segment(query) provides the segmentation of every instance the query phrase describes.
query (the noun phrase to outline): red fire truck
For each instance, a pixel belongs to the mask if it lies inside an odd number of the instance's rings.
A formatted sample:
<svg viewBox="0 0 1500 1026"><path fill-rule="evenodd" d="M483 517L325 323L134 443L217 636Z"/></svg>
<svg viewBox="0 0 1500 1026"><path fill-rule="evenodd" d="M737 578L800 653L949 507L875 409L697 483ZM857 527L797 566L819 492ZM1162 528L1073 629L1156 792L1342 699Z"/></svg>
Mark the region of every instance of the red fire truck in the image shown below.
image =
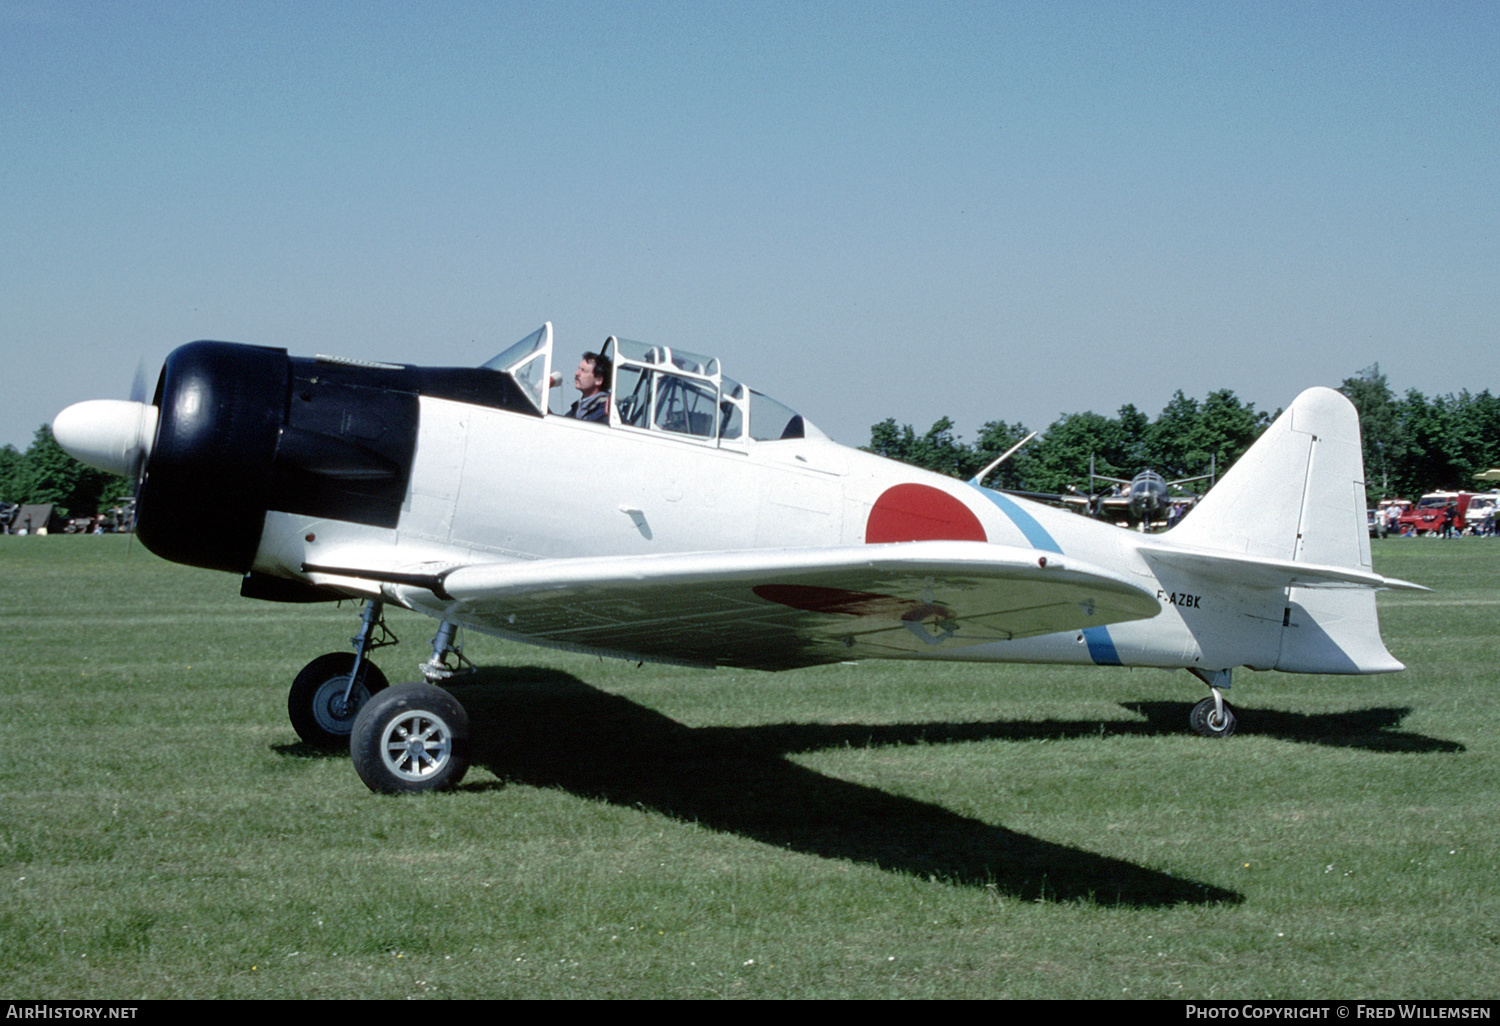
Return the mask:
<svg viewBox="0 0 1500 1026"><path fill-rule="evenodd" d="M1467 527L1466 515L1470 499L1477 493L1458 491L1438 491L1423 495L1417 503L1401 515L1398 521L1400 531L1404 534L1409 529L1414 534L1437 533L1443 531L1450 504L1454 510L1454 518L1450 527L1456 532L1460 532Z"/></svg>

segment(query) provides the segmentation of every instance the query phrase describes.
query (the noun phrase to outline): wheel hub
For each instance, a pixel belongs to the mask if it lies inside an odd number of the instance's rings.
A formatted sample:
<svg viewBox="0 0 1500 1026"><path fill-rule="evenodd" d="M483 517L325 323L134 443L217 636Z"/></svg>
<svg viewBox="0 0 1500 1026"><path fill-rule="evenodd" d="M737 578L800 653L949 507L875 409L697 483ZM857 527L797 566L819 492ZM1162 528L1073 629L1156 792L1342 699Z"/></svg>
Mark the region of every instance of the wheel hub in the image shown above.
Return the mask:
<svg viewBox="0 0 1500 1026"><path fill-rule="evenodd" d="M369 695L362 682L356 685L352 693L348 692L349 676L339 676L328 680L321 686L319 696L321 700L314 703L315 714L325 730L347 735L354 716ZM349 700L344 700L347 692Z"/></svg>
<svg viewBox="0 0 1500 1026"><path fill-rule="evenodd" d="M395 719L385 731L383 749L389 770L405 779L416 781L432 776L444 767L452 751L452 737L450 728L442 719L430 713L413 712Z"/></svg>

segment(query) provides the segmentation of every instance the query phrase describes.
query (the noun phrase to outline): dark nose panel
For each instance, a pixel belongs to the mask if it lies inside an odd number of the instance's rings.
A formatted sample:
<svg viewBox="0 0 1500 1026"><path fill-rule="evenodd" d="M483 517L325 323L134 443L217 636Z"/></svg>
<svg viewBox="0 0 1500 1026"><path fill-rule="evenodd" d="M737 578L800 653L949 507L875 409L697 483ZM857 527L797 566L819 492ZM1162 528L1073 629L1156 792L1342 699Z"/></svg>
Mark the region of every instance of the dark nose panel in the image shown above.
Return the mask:
<svg viewBox="0 0 1500 1026"><path fill-rule="evenodd" d="M368 366L293 358L291 388L286 408L286 423L279 436L269 509L390 528L396 528L408 485L416 441L419 412L417 375L411 368Z"/></svg>

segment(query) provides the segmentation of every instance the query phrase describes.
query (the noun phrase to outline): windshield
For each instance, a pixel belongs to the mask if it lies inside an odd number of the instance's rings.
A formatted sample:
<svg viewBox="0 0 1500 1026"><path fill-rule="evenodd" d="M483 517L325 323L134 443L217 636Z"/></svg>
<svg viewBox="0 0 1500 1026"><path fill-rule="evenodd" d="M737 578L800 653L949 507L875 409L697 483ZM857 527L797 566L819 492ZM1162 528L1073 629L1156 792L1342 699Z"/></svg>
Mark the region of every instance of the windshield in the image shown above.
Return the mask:
<svg viewBox="0 0 1500 1026"><path fill-rule="evenodd" d="M510 374L516 383L534 404L539 412L546 413L551 370L552 324L548 322L538 329L482 365L484 369Z"/></svg>
<svg viewBox="0 0 1500 1026"><path fill-rule="evenodd" d="M550 322L506 349L482 365L484 368L506 372L515 364L536 351L548 340Z"/></svg>

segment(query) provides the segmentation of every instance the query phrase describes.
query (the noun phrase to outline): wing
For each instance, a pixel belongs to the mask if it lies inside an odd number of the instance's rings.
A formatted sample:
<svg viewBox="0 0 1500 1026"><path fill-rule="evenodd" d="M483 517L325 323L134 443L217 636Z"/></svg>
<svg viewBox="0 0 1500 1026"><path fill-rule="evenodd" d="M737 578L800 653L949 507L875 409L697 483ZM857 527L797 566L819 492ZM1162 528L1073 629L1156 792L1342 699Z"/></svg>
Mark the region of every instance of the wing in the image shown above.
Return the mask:
<svg viewBox="0 0 1500 1026"><path fill-rule="evenodd" d="M863 658L908 657L993 641L1095 626L1157 615L1161 606L1152 593L1103 568L1057 554L976 542L927 541L819 549L738 551L437 566L387 574L346 565L309 567L316 582L339 586L341 577L382 580L393 599L490 634L541 644L651 660L775 669Z"/></svg>

